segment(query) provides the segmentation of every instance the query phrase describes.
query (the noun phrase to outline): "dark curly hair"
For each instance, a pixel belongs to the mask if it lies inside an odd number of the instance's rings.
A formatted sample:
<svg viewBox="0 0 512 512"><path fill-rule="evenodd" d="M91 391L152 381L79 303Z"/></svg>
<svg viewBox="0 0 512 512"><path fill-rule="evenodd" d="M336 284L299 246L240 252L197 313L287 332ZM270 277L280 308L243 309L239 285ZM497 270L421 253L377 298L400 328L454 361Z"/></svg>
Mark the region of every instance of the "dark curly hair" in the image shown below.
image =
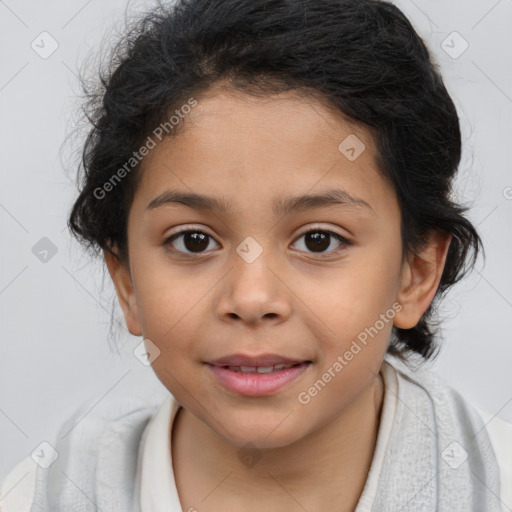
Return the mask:
<svg viewBox="0 0 512 512"><path fill-rule="evenodd" d="M317 97L336 112L366 127L374 137L378 150L378 168L395 190L402 214L401 230L404 256L413 254L423 247L429 230L439 229L452 235L444 271L434 299L416 326L410 329L393 328L388 352L406 361L415 353L425 360L435 356L437 332L434 311L441 296L472 269L483 245L476 229L463 215L468 208L454 202L450 189L461 158L461 135L457 112L426 46L402 12L389 2L377 0L179 0L168 5L160 4L130 25L111 53L106 68L100 69L99 86L92 91L83 86L89 100L85 105L86 116L92 125L84 145L79 173L80 193L70 212L68 225L73 235L96 254L117 248L116 257L128 263L127 238L127 218L138 180L137 166L104 197L99 199L94 191L103 186L130 158L146 137L179 106L220 81L248 94L264 96L292 90L307 97ZM168 136L179 132L179 125Z"/></svg>

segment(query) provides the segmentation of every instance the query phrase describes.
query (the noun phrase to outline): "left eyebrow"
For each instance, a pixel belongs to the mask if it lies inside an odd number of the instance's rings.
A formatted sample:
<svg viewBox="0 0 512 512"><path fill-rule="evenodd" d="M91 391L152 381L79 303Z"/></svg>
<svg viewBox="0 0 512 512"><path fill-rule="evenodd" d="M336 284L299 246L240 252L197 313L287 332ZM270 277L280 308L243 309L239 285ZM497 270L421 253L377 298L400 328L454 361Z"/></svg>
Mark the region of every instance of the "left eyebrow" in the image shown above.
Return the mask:
<svg viewBox="0 0 512 512"><path fill-rule="evenodd" d="M275 200L273 207L273 211L276 216L283 216L294 211L302 211L329 206L341 205L350 206L354 206L361 209L366 209L370 211L375 215L375 211L369 203L360 198L350 195L347 191L340 189L329 189L317 194L311 195L305 195Z"/></svg>
<svg viewBox="0 0 512 512"><path fill-rule="evenodd" d="M340 189L330 189L320 193L311 195L305 195L276 199L273 204L273 211L275 216L283 216L295 211L302 211L319 208L327 206L339 205L354 206L358 208L370 210L375 216L375 211L369 203L360 198L350 195L347 191ZM208 211L212 211L221 214L227 214L231 212L231 203L222 198L217 198L195 193L182 192L175 190L167 190L149 202L145 210L152 210L164 205L177 204L181 204L194 209Z"/></svg>

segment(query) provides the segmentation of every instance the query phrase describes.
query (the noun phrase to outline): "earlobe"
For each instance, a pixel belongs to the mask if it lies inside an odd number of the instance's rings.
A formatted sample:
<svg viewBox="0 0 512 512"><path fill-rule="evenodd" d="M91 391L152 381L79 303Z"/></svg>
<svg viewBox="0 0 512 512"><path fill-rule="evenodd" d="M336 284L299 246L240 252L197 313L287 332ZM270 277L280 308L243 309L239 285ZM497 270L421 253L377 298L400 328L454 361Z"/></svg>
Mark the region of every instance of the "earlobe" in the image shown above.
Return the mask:
<svg viewBox="0 0 512 512"><path fill-rule="evenodd" d="M133 336L141 336L142 332L138 316L137 305L129 267L116 256L117 250L113 249L114 254L104 249L104 256L107 267L115 287L117 296L129 331Z"/></svg>
<svg viewBox="0 0 512 512"><path fill-rule="evenodd" d="M434 298L442 276L451 239L451 235L441 231L432 231L429 235L427 245L417 254L410 257L403 266L400 288L397 299L403 307L401 311L397 313L394 319L394 326L403 329L410 329L415 327Z"/></svg>

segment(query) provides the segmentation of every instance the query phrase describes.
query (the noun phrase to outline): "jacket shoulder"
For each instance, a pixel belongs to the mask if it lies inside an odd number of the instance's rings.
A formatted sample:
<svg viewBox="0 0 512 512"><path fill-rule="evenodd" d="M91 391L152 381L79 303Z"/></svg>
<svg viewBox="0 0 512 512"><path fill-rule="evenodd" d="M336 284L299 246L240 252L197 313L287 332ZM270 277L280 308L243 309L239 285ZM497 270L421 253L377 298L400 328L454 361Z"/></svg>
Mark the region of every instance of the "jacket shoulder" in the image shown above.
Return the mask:
<svg viewBox="0 0 512 512"><path fill-rule="evenodd" d="M29 512L33 501L35 486L36 468L38 467L32 457L28 456L17 463L6 476L1 483L0 488L0 512Z"/></svg>
<svg viewBox="0 0 512 512"><path fill-rule="evenodd" d="M152 395L128 394L124 394L116 393L102 400L96 396L81 403L61 426L55 440L48 443L55 452L55 457L48 469L42 470L39 464L30 456L25 457L14 466L3 480L0 487L0 512L30 512L35 497L47 492L40 487L45 486L47 474L54 462L57 469L75 468L86 473L93 479L98 469L97 465L101 449L100 441L109 432L109 439L104 440L107 445L123 430L138 427L132 436L125 432L124 439L136 443L138 438L138 430L143 428L156 411L163 398L159 393Z"/></svg>
<svg viewBox="0 0 512 512"><path fill-rule="evenodd" d="M490 439L499 467L500 471L501 499L508 508L512 510L512 424L505 421L485 411L475 407L477 411L481 416Z"/></svg>

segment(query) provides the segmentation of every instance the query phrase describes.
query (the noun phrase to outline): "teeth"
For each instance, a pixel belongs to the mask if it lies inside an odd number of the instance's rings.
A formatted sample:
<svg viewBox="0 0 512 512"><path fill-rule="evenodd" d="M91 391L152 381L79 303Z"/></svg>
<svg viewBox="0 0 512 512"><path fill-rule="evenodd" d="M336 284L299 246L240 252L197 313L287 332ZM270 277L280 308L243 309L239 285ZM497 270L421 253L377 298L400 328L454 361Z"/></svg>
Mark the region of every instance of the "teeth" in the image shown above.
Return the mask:
<svg viewBox="0 0 512 512"><path fill-rule="evenodd" d="M240 370L243 372L247 372L251 373L252 372L256 372L257 367L254 367L240 366Z"/></svg>
<svg viewBox="0 0 512 512"><path fill-rule="evenodd" d="M277 364L277 365L265 367L245 366L228 366L227 368L232 371L238 372L249 373L269 373L273 371L279 371L285 369L290 368L296 364Z"/></svg>
<svg viewBox="0 0 512 512"><path fill-rule="evenodd" d="M268 373L273 371L274 367L272 366L268 367L257 367L257 372L260 373Z"/></svg>

